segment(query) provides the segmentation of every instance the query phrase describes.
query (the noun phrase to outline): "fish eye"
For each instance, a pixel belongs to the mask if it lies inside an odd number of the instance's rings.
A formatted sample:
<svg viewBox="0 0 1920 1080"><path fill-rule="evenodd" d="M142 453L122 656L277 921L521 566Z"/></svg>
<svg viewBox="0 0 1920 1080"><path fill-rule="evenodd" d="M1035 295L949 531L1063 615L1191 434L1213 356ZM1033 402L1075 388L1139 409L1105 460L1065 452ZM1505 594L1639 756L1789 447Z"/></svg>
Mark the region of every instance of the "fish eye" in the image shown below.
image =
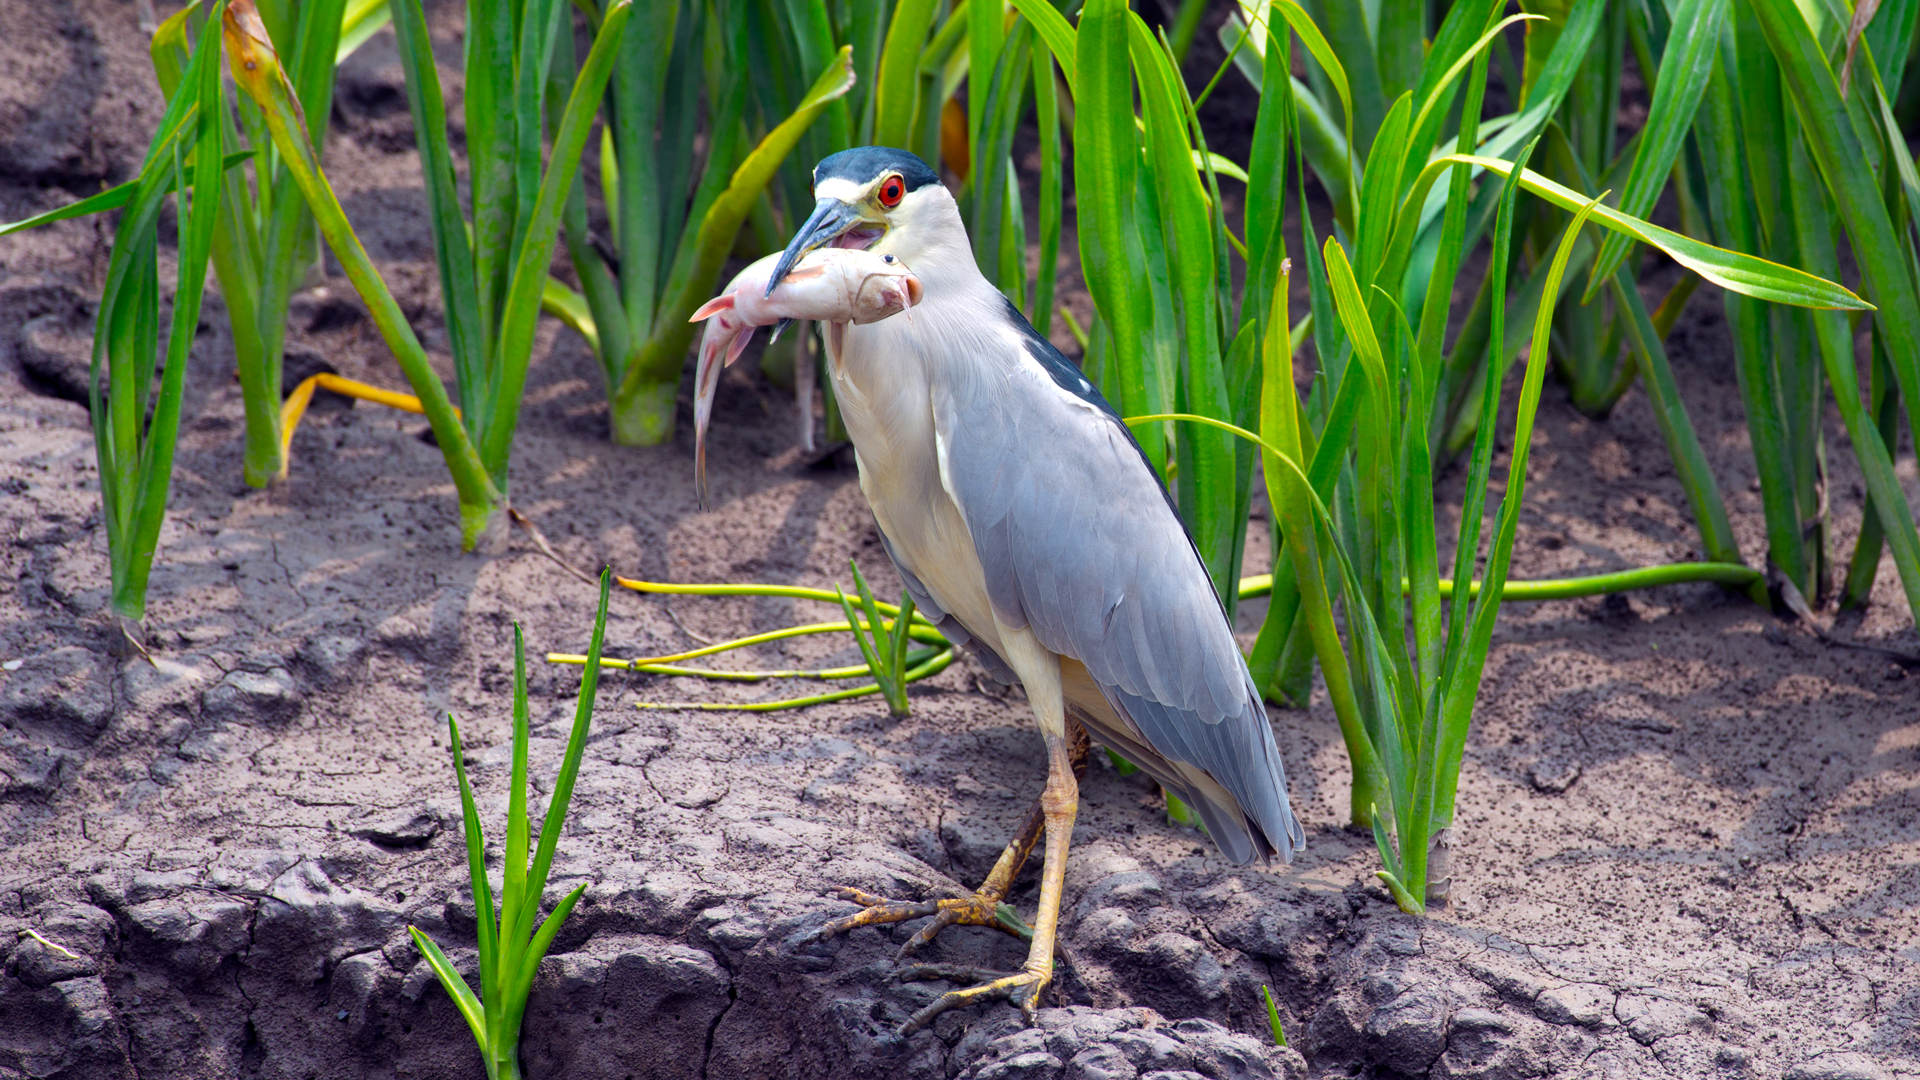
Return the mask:
<svg viewBox="0 0 1920 1080"><path fill-rule="evenodd" d="M883 263L892 264L897 261L896 257L890 254L882 255Z"/></svg>
<svg viewBox="0 0 1920 1080"><path fill-rule="evenodd" d="M904 183L899 175L891 175L882 184L879 191L879 201L885 207L890 209L898 206L904 194Z"/></svg>

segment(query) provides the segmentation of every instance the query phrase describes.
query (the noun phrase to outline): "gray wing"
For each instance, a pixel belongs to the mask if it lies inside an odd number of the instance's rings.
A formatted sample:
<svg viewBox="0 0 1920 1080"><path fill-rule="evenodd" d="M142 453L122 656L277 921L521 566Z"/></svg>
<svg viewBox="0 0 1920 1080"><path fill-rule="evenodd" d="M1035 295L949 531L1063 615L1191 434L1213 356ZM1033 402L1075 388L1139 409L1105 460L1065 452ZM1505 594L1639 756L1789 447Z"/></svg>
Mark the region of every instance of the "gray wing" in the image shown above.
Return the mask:
<svg viewBox="0 0 1920 1080"><path fill-rule="evenodd" d="M1286 798L1284 770L1261 703L1205 570L1181 522L1127 429L1063 357L1029 331L1027 364L971 366L962 385L936 382L932 398L936 427L944 443L942 476L968 524L997 616L1010 627L1031 626L1043 646L1081 661L1114 708L1162 757L1200 769L1234 798L1269 846L1285 860L1304 845L1304 833ZM1222 840L1223 850L1237 861L1249 861L1257 848Z"/></svg>

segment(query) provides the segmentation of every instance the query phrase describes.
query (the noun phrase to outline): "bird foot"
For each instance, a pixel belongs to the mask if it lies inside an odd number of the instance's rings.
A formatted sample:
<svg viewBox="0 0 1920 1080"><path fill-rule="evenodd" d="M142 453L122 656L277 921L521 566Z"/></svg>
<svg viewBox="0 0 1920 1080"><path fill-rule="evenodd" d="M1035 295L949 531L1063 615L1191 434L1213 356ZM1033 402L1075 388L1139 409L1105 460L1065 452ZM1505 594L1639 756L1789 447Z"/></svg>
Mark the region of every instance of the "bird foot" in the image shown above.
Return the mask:
<svg viewBox="0 0 1920 1080"><path fill-rule="evenodd" d="M837 890L836 895L861 905L863 910L827 923L814 932L811 940L822 941L860 927L893 924L927 916L935 917L901 947L896 960L913 955L949 925L969 925L990 927L1030 942L1033 932L1015 913L996 896L986 892L976 892L966 897L919 902L894 901L849 887Z"/></svg>
<svg viewBox="0 0 1920 1080"><path fill-rule="evenodd" d="M1051 979L1051 965L1046 965L1045 970L1034 970L1032 965L1017 972L1007 973L961 965L941 964L916 964L902 969L896 976L900 981L931 980L965 981L976 984L945 993L909 1018L898 1033L904 1038L930 1025L939 1015L953 1008L969 1006L1005 997L1018 1006L1028 1024L1033 1024L1035 1007Z"/></svg>

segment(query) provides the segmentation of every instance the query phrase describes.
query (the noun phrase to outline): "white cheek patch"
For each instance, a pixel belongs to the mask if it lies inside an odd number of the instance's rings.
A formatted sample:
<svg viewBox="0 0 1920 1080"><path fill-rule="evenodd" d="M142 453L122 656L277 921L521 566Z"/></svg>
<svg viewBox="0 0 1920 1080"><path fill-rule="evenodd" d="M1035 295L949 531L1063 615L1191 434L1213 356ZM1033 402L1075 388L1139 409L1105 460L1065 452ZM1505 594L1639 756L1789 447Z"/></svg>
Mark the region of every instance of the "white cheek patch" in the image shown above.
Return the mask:
<svg viewBox="0 0 1920 1080"><path fill-rule="evenodd" d="M815 199L832 198L848 204L860 202L866 195L866 187L844 178L834 177L817 182L814 189Z"/></svg>

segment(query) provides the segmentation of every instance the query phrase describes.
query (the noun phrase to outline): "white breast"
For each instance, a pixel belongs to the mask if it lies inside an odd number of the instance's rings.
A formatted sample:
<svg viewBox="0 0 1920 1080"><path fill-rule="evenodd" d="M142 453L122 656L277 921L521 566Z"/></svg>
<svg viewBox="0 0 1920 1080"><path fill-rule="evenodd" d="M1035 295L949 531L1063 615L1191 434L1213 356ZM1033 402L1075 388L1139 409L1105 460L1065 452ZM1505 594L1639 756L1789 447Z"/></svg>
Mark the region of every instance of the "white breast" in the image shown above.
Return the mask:
<svg viewBox="0 0 1920 1080"><path fill-rule="evenodd" d="M930 283L922 303L912 309L912 322L900 317L829 333L829 366L844 421L855 444L862 490L896 556L927 588L934 601L997 652L1000 646L979 560L963 517L943 477L931 392L937 379L999 379L1009 343L993 339L1000 312L984 315L983 302L998 304L998 294L977 278L990 295L983 298L964 286L937 289Z"/></svg>

